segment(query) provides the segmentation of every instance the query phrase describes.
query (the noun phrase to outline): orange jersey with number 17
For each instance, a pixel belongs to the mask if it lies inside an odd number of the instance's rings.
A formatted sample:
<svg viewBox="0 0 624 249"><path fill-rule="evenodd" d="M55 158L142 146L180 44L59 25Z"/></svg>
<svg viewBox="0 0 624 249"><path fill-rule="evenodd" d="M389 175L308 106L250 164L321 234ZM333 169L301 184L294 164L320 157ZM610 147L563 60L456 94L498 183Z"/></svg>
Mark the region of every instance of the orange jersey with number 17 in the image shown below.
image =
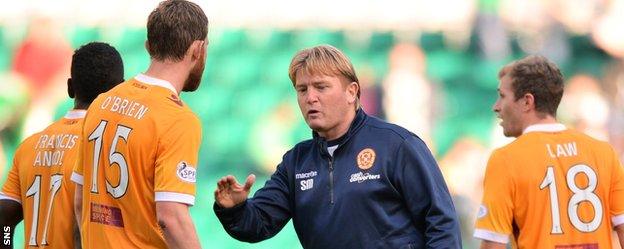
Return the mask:
<svg viewBox="0 0 624 249"><path fill-rule="evenodd" d="M21 203L23 212L25 233L25 248L73 248L74 244L73 237L75 223L73 209L75 185L69 180L79 149L80 136L85 110L72 110L63 118L55 122L42 131L27 138L17 149L14 158L12 167L0 193L0 199L9 199Z"/></svg>
<svg viewBox="0 0 624 249"><path fill-rule="evenodd" d="M475 237L486 240L502 243L512 242L515 248L599 249L612 248L612 227L624 223L624 172L612 147L605 142L601 142L579 132L568 130L561 124L529 126L524 134L508 145L494 151L489 160L485 176L483 201L478 213L475 232Z"/></svg>
<svg viewBox="0 0 624 249"><path fill-rule="evenodd" d="M193 205L195 200L195 179L197 159L201 136L201 125L199 120L188 107L181 101L172 85L168 82L141 74L98 96L89 109L84 124L81 153L72 176L72 180L83 186L82 243L84 248L166 248L166 243L157 221L155 206L156 201L170 201Z"/></svg>

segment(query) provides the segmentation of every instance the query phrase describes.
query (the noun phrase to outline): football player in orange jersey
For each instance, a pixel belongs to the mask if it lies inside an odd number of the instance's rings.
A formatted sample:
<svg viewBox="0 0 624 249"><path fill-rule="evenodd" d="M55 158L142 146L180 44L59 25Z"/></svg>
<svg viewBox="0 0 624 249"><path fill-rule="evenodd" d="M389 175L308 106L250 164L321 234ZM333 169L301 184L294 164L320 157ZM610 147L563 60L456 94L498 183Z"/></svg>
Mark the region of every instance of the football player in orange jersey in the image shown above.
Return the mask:
<svg viewBox="0 0 624 249"><path fill-rule="evenodd" d="M123 81L123 62L117 50L105 43L93 42L79 48L73 55L71 65L71 77L68 81L68 94L74 101L74 109L69 111L63 118L55 122L42 131L27 138L17 149L9 175L0 193L0 224L5 232L14 230L14 226L23 219L26 239L24 248L73 248L75 243L79 243L79 236L73 212L74 186L69 180L78 151L83 121L86 110L97 95L110 89ZM2 246L11 247L11 240L3 240Z"/></svg>
<svg viewBox="0 0 624 249"><path fill-rule="evenodd" d="M612 248L612 231L616 230L620 243L624 245L624 171L612 147L605 142L599 141L579 132L569 129L556 121L556 112L563 94L563 76L555 64L540 56L530 56L506 65L499 73L499 97L492 108L501 121L505 137L517 137L513 142L494 151L489 160L485 174L483 202L478 212L474 236L483 240L480 248L506 248L506 244L511 243L514 248L597 249Z"/></svg>
<svg viewBox="0 0 624 249"><path fill-rule="evenodd" d="M162 1L150 14L147 21L147 40L145 44L152 60L147 71L130 79L98 97L90 107L84 125L81 151L71 179L79 185L76 189L76 213L81 215L81 236L83 248L199 248L200 244L189 210L195 201L196 166L201 136L201 124L199 119L178 96L183 91L195 91L200 83L206 59L208 20L202 9L196 4L181 0Z"/></svg>

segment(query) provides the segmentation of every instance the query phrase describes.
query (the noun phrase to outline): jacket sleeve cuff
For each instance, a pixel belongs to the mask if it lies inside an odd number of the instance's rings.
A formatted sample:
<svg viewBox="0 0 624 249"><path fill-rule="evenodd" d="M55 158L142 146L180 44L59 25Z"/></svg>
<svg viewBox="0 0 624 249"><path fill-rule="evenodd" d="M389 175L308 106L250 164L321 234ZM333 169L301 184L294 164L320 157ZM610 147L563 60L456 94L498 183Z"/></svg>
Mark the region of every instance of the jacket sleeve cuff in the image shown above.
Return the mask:
<svg viewBox="0 0 624 249"><path fill-rule="evenodd" d="M213 205L213 209L218 218L229 223L231 222L235 219L241 216L247 204L247 200L245 200L245 201L233 207L229 208L224 208L220 206L215 202Z"/></svg>

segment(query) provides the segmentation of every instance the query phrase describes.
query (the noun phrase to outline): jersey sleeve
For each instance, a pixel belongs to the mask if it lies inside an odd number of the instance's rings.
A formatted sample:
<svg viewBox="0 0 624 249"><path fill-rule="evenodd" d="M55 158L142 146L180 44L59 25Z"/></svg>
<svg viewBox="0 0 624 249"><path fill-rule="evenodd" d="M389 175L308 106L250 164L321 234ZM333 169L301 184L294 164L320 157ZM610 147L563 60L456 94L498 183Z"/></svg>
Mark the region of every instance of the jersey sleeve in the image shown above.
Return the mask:
<svg viewBox="0 0 624 249"><path fill-rule="evenodd" d="M21 195L20 186L19 169L18 160L21 156L21 151L19 147L15 154L12 165L5 182L0 192L0 199L6 199L15 201L21 203Z"/></svg>
<svg viewBox="0 0 624 249"><path fill-rule="evenodd" d="M83 149L85 148L83 138L85 138L84 130L83 129L83 133L81 136L79 147L75 162L73 166L73 170L71 176L71 181L79 185L84 185L84 175L83 171L84 167L83 165L84 161L83 159L84 157L83 153L84 155Z"/></svg>
<svg viewBox="0 0 624 249"><path fill-rule="evenodd" d="M190 205L194 205L196 188L195 184L196 180L196 169L198 153L201 140L201 125L199 120L193 115L184 114L174 122L170 128L166 129L164 133L160 135L155 168L155 184L154 182L155 201L167 201L183 203Z"/></svg>
<svg viewBox="0 0 624 249"><path fill-rule="evenodd" d="M610 210L613 226L616 226L624 224L624 169L619 161L615 152L612 148L612 158L613 158L612 166L611 187L610 186L611 191Z"/></svg>
<svg viewBox="0 0 624 249"><path fill-rule="evenodd" d="M514 187L509 170L505 164L504 156L500 150L496 150L491 156L488 162L484 179L484 190L482 203L478 211L475 231L474 232L474 237L480 239L506 244L509 242L509 237L512 232L513 210L513 197Z"/></svg>

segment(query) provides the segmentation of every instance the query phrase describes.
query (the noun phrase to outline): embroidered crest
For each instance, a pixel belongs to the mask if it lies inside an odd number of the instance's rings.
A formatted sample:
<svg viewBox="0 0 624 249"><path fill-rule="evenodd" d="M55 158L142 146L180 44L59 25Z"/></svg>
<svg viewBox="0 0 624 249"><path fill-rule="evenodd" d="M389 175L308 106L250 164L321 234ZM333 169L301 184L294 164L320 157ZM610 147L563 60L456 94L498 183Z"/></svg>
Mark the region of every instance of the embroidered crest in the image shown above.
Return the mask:
<svg viewBox="0 0 624 249"><path fill-rule="evenodd" d="M363 170L367 170L373 166L375 160L376 154L374 150L370 148L366 148L359 153L357 157L357 163L359 168Z"/></svg>

